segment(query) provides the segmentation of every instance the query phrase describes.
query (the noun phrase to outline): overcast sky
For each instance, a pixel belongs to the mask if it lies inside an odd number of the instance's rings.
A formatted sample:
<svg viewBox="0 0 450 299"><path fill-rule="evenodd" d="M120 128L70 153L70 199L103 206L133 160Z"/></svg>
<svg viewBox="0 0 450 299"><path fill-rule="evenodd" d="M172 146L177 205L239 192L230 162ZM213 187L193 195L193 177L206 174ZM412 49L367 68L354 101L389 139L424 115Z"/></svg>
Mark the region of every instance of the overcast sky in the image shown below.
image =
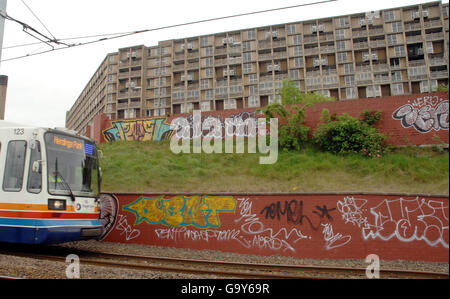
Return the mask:
<svg viewBox="0 0 450 299"><path fill-rule="evenodd" d="M0 65L0 74L9 76L6 105L5 120L15 122L47 127L63 127L65 123L65 116L100 64L108 53L115 52L120 48L137 45L154 46L160 41L241 29L370 11L429 2L425 0L379 0L375 1L359 0L339 0L334 2L312 6L279 11L152 32L139 34L129 37L27 57L20 60L2 61ZM230 0L222 1L200 0L167 0L161 1L133 0L7 0L7 11L8 15L36 29L41 33L61 39L92 35L133 31L249 12L316 2L321 0ZM48 45L40 43L25 47L11 47L18 45L39 42L22 30L22 26L8 19L5 23L2 60L52 49ZM66 41L70 43L89 41L93 38ZM28 5L41 22L25 6L24 2Z"/></svg>

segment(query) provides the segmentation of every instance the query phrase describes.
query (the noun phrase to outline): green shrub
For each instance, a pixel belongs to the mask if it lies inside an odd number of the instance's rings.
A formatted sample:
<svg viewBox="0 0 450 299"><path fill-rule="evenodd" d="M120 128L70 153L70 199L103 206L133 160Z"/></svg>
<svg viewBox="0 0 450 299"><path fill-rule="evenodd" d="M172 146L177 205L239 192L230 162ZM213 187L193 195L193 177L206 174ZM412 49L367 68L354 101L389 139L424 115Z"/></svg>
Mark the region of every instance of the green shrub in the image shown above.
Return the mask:
<svg viewBox="0 0 450 299"><path fill-rule="evenodd" d="M323 124L320 124L313 135L313 142L323 151L328 151L335 154L347 154L356 153L372 157L379 157L383 151L385 144L386 137L375 128L369 125L364 121L351 117L346 114L337 117L337 120Z"/></svg>
<svg viewBox="0 0 450 299"><path fill-rule="evenodd" d="M381 111L369 110L363 110L361 114L362 120L362 121L366 123L370 126L372 126L377 123L381 120Z"/></svg>

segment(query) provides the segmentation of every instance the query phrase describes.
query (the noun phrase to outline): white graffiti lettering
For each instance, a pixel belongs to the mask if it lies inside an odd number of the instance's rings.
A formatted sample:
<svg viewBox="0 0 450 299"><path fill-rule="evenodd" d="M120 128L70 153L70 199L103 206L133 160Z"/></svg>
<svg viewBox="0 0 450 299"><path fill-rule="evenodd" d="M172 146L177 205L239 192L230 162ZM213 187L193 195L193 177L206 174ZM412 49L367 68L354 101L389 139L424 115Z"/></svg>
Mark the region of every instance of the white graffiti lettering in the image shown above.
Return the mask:
<svg viewBox="0 0 450 299"><path fill-rule="evenodd" d="M127 219L125 215L118 215L118 219L116 227L117 231L121 231L121 235L125 234L125 237L127 241L129 241L136 238L140 236L141 233L140 230L134 228L130 225L128 223Z"/></svg>
<svg viewBox="0 0 450 299"><path fill-rule="evenodd" d="M411 104L405 104L393 113L393 118L401 121L401 123L404 128L408 128L412 126L418 131L422 133L427 133L433 130L437 131L442 130L449 130L449 100L444 101L436 99L432 101L424 101L424 103L431 103L434 105L428 105L421 107L415 103ZM438 101L442 101L438 105Z"/></svg>
<svg viewBox="0 0 450 299"><path fill-rule="evenodd" d="M343 201L338 200L337 205L338 210L342 215L342 219L345 220L345 223L351 223L358 226L358 227L365 226L367 222L367 217L363 217L363 212L366 211L361 208L367 203L367 199L361 199L348 196L349 197L345 197Z"/></svg>
<svg viewBox="0 0 450 299"><path fill-rule="evenodd" d="M417 198L413 200L406 200L402 198L391 200L386 199L378 205L370 209L370 213L374 216L374 223L368 223L362 230L364 240L379 238L386 241L395 237L402 242L423 241L432 246L436 246L440 244L446 248L449 248L449 207L440 201L421 199Z"/></svg>
<svg viewBox="0 0 450 299"><path fill-rule="evenodd" d="M325 224L321 224L323 227L322 233L323 233L326 244L325 248L328 250L340 247L345 245L351 241L351 236L349 235L343 236L343 235L339 233L335 235L333 231L333 228L331 224L327 223Z"/></svg>

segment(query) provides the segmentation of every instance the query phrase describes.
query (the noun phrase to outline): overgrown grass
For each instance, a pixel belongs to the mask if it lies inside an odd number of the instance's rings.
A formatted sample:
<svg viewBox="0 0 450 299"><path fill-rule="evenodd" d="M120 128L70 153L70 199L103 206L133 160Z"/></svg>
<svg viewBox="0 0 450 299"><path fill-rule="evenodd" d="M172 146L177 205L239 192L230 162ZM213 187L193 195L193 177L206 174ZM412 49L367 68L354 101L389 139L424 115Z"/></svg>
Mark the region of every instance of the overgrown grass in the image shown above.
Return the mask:
<svg viewBox="0 0 450 299"><path fill-rule="evenodd" d="M433 148L425 149L413 148L391 149L380 158L371 159L356 155L341 156L321 152L311 147L298 152L279 152L278 161L272 165L259 165L260 154L173 154L170 150L168 142L116 142L101 145L104 156L101 162L103 173L103 190L118 192L236 192L390 192L440 194L449 194L449 154Z"/></svg>

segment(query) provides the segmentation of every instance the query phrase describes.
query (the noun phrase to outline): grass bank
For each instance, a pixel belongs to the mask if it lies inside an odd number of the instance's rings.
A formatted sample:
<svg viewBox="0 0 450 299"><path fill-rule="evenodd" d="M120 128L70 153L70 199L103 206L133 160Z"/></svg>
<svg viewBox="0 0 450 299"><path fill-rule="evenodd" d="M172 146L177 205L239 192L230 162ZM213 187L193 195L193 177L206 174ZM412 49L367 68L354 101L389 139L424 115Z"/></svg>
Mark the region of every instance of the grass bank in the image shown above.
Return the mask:
<svg viewBox="0 0 450 299"><path fill-rule="evenodd" d="M380 158L370 159L357 155L339 156L317 151L313 147L297 152L279 152L278 161L272 165L259 165L260 154L176 154L171 153L168 142L113 142L115 143L99 145L104 155L102 160L103 180L103 190L118 192L140 192L144 193L159 192L320 192L391 192L435 194L449 194L449 154L431 148L427 149L407 148L391 150Z"/></svg>

